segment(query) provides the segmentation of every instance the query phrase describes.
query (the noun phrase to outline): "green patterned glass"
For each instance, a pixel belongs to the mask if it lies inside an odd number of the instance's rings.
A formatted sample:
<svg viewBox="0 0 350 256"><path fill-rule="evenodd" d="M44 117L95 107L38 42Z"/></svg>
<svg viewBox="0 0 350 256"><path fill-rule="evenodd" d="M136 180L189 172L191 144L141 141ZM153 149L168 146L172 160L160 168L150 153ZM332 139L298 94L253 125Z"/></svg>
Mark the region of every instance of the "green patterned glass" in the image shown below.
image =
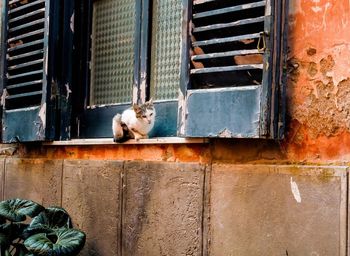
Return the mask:
<svg viewBox="0 0 350 256"><path fill-rule="evenodd" d="M181 41L182 33L181 29L182 25L182 0L153 0L152 32L151 63L151 95L153 99L160 100L164 100L177 99L180 82L181 45Z"/></svg>
<svg viewBox="0 0 350 256"><path fill-rule="evenodd" d="M133 77L134 67L135 13L135 0L96 0L93 4L92 39L91 58L91 77L90 100L90 105L95 105L121 103L131 102L132 97Z"/></svg>

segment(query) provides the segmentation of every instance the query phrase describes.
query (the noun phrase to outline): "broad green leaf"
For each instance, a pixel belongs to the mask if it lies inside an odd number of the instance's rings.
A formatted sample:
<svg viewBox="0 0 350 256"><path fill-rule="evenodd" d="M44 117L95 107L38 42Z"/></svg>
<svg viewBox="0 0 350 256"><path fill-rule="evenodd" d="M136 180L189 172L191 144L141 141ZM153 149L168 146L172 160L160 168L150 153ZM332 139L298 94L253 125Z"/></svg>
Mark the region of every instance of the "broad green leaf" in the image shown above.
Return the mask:
<svg viewBox="0 0 350 256"><path fill-rule="evenodd" d="M15 199L9 199L11 200L1 201L0 204L0 216L5 218L11 221L16 222L24 221L26 218L26 216L34 217L39 214L43 209L44 211L44 207L34 202L29 200Z"/></svg>
<svg viewBox="0 0 350 256"><path fill-rule="evenodd" d="M47 255L72 256L77 255L84 245L86 237L84 233L78 230L74 229L58 229L49 234L45 233L39 233L31 236L25 240L24 244L29 252L39 255Z"/></svg>
<svg viewBox="0 0 350 256"><path fill-rule="evenodd" d="M71 222L71 220L68 214L63 208L57 207L50 207L43 210L40 214L33 218L29 226L26 231L27 234L30 235L38 233L48 233L52 232L53 229L66 228L70 228L72 227Z"/></svg>

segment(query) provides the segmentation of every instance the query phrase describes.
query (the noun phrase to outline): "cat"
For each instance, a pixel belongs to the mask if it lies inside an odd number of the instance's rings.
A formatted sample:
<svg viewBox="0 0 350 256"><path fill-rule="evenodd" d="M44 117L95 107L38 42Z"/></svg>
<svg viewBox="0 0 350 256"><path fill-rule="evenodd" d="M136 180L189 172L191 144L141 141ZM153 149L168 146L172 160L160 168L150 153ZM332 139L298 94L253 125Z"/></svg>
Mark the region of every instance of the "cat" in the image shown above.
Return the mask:
<svg viewBox="0 0 350 256"><path fill-rule="evenodd" d="M141 140L139 139L148 138L148 134L154 126L156 113L152 99L140 105L133 104L131 108L126 109L122 114L116 114L113 118L112 122L112 126L113 136L114 142L124 142L130 139Z"/></svg>

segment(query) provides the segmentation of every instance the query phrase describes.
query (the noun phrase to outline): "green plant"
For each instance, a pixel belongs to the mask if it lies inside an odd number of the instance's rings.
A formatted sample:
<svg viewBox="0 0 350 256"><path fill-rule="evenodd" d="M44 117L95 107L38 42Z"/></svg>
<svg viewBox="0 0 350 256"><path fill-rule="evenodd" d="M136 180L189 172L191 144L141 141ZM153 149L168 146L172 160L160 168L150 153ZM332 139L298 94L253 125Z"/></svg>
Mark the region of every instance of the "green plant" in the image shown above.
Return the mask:
<svg viewBox="0 0 350 256"><path fill-rule="evenodd" d="M82 231L72 228L71 220L68 214L63 208L57 207L51 207L45 208L39 204L29 200L17 199L11 199L0 202L0 256L36 256L40 255L55 256L72 256L77 255L84 246L86 237ZM27 216L31 218L30 223L27 219Z"/></svg>

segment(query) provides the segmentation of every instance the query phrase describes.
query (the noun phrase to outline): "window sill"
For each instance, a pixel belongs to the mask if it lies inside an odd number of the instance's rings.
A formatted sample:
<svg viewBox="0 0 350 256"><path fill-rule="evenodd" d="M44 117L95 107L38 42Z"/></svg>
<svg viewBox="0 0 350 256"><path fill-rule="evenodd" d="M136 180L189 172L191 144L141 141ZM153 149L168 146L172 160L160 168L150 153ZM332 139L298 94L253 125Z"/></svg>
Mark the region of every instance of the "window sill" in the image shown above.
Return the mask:
<svg viewBox="0 0 350 256"><path fill-rule="evenodd" d="M64 141L43 142L43 145L50 146L67 146L90 145L121 145L125 144L130 145L135 145L158 144L195 144L208 143L210 140L203 138L191 138L169 137L163 137L165 138L160 138L142 139L138 141L134 140L130 140L126 142L122 143L115 143L112 138L90 139L75 139Z"/></svg>

